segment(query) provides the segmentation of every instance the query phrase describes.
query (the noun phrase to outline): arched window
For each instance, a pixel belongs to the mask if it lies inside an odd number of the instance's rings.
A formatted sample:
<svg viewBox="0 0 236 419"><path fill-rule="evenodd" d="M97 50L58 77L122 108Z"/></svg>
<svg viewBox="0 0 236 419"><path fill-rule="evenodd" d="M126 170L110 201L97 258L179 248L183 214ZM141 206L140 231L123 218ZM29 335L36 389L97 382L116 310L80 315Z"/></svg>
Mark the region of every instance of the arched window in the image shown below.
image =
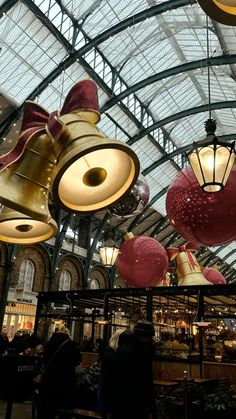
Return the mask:
<svg viewBox="0 0 236 419"><path fill-rule="evenodd" d="M99 281L96 279L91 279L90 284L90 289L98 289L100 288Z"/></svg>
<svg viewBox="0 0 236 419"><path fill-rule="evenodd" d="M33 283L35 272L35 267L32 261L30 260L24 260L21 265L20 268L18 283L18 287L22 287L24 291L32 292Z"/></svg>
<svg viewBox="0 0 236 419"><path fill-rule="evenodd" d="M65 270L61 272L59 282L59 290L67 291L70 290L71 286L71 275L69 271Z"/></svg>

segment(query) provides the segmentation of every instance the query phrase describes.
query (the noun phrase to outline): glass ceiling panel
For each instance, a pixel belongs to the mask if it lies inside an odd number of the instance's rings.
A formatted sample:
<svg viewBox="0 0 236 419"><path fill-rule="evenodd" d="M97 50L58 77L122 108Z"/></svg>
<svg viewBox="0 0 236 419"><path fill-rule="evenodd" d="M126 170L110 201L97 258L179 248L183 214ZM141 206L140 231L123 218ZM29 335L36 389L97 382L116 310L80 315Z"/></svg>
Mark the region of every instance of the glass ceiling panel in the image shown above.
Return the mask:
<svg viewBox="0 0 236 419"><path fill-rule="evenodd" d="M220 29L222 36L224 40L225 46L225 50L230 54L235 54L236 52L236 45L235 41L236 37L236 27L233 27L224 25L220 25Z"/></svg>
<svg viewBox="0 0 236 419"><path fill-rule="evenodd" d="M140 0L118 0L111 0L108 2L98 1L94 1L97 7L94 10L88 17L84 23L83 27L90 37L94 37L98 35L102 32L113 26L132 15L140 12L148 7L148 2ZM94 21L98 22L95 26Z"/></svg>
<svg viewBox="0 0 236 419"><path fill-rule="evenodd" d="M50 32L46 30L39 20L21 3L17 3L2 19L1 23L2 50L0 68L0 85L3 90L18 103L21 104L34 89L58 64L62 60L66 53L62 46Z"/></svg>
<svg viewBox="0 0 236 419"><path fill-rule="evenodd" d="M150 174L146 175L146 178L150 187L152 192L152 196L156 195L161 190L166 187L168 187L177 174L179 172L173 166L170 162L166 162L151 172Z"/></svg>
<svg viewBox="0 0 236 419"><path fill-rule="evenodd" d="M158 148L149 141L146 136L145 136L132 146L132 148L137 154L139 156L142 167L142 171L143 170L155 161L162 157L162 153L158 150Z"/></svg>
<svg viewBox="0 0 236 419"><path fill-rule="evenodd" d="M200 113L189 117L185 117L180 120L177 120L171 124L165 126L166 130L171 132L171 136L178 148L182 147L190 143L203 139L205 136L205 132L204 123L208 117L208 113Z"/></svg>
<svg viewBox="0 0 236 419"><path fill-rule="evenodd" d="M60 74L54 81L50 83L47 87L40 95L37 101L48 110L51 112L62 108L65 98L72 86L79 80L87 79L89 78L88 74L81 65L77 62L73 63L68 69Z"/></svg>
<svg viewBox="0 0 236 419"><path fill-rule="evenodd" d="M127 133L131 136L136 134L138 129L137 128L137 127L125 113L124 113L119 105L115 106L109 110L109 114L113 119L117 121L119 125L121 125Z"/></svg>
<svg viewBox="0 0 236 419"><path fill-rule="evenodd" d="M181 81L176 77L166 81L166 88L161 88L162 83L159 84L160 88L161 89L157 89L157 95L153 99L151 105L152 113L158 121L165 118L172 114L178 113L182 110L190 108L194 106L199 106L201 103L201 99L195 87L190 78L186 76Z"/></svg>
<svg viewBox="0 0 236 419"><path fill-rule="evenodd" d="M127 83L132 84L144 78L170 67L175 66L181 63L181 61L175 52L174 47L170 44L168 39L164 39L160 42L153 41L153 44L137 46L136 35L130 36L128 32L131 29L129 29L109 39L101 44L100 49L103 52L113 65L119 69L121 75ZM142 32L141 38L147 34ZM126 44L126 48L122 47Z"/></svg>

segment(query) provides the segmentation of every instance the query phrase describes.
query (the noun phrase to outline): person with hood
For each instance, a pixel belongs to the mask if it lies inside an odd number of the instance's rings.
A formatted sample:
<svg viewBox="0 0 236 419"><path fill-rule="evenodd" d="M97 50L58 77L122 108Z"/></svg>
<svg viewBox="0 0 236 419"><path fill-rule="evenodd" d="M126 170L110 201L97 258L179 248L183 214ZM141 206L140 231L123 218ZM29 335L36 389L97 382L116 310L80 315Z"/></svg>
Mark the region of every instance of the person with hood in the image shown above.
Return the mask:
<svg viewBox="0 0 236 419"><path fill-rule="evenodd" d="M102 380L102 387L101 391L108 419L147 419L149 418L156 419L157 415L152 372L153 338L155 331L152 323L147 320L139 320L135 326L133 331L127 330L120 334L118 346L117 350L113 352L109 350L104 355L101 368Z"/></svg>

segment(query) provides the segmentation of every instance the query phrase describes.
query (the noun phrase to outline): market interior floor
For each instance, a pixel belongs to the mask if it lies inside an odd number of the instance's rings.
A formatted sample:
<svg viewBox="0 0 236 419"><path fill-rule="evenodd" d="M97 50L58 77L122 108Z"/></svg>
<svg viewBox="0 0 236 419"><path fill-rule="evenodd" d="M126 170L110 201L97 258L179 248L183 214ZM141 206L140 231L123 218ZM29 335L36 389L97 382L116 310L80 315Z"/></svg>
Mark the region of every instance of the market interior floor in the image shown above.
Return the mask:
<svg viewBox="0 0 236 419"><path fill-rule="evenodd" d="M14 403L12 412L11 419L32 419L32 404L30 403ZM4 400L0 400L0 419L5 419L6 409L6 403Z"/></svg>

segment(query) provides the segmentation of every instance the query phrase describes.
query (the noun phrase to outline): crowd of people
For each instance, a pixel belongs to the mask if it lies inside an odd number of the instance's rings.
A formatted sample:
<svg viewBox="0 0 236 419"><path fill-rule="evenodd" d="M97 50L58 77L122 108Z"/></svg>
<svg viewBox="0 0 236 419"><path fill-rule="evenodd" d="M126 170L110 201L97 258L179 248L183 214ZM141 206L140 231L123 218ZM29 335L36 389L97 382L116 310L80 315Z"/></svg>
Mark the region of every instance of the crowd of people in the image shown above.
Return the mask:
<svg viewBox="0 0 236 419"><path fill-rule="evenodd" d="M156 419L156 410L152 371L152 361L154 353L153 338L155 331L152 323L147 320L139 320L133 330L117 329L106 345L102 338L97 338L92 349L97 352L97 367L99 371L99 377L96 388L96 404L95 409L101 413L104 419L146 419L150 418ZM6 335L2 334L0 343L1 355L11 355L40 356L41 363L37 363L37 369L34 374L35 378L33 386L34 402L37 414L37 419L53 419L58 409L67 409L80 405L77 379L79 372L83 367L82 353L85 349L86 337L83 342L80 346L71 338L69 330L65 327L53 333L49 341L44 346L38 337L34 335L28 336L21 336L18 332L12 341L8 341ZM66 414L60 418L67 419Z"/></svg>

